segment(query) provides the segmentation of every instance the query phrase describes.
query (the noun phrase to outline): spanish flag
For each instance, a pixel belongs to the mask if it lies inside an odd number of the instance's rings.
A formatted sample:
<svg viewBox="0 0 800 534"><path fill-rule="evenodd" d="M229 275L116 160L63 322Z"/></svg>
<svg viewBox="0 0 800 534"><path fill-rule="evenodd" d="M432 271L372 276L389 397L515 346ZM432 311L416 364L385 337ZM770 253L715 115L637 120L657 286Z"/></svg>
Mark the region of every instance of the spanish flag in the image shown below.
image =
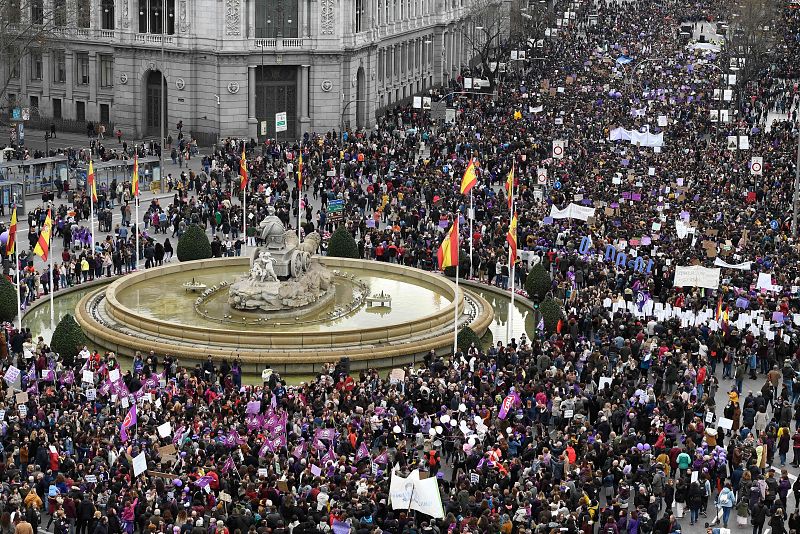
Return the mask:
<svg viewBox="0 0 800 534"><path fill-rule="evenodd" d="M513 202L513 193L515 182L515 167L512 162L512 167L510 171L507 176L505 187L508 200L508 206L511 210Z"/></svg>
<svg viewBox="0 0 800 534"><path fill-rule="evenodd" d="M52 230L52 225L51 210L48 210L38 241L34 249L34 253L40 256L44 262L48 260L49 247Z"/></svg>
<svg viewBox="0 0 800 534"><path fill-rule="evenodd" d="M93 162L90 158L87 179L88 184L90 188L92 202L97 202L96 186L96 182L95 177L93 166Z"/></svg>
<svg viewBox="0 0 800 534"><path fill-rule="evenodd" d="M477 183L477 179L475 163L474 159L471 160L464 173L462 178L461 185L461 194L466 195Z"/></svg>
<svg viewBox="0 0 800 534"><path fill-rule="evenodd" d="M716 309L715 320L719 323L722 318L722 296L720 296L718 300L717 306Z"/></svg>
<svg viewBox="0 0 800 534"><path fill-rule="evenodd" d="M248 182L247 165L245 151L243 148L242 153L240 161L240 168L239 172L241 179L241 186L242 192L246 190Z"/></svg>
<svg viewBox="0 0 800 534"><path fill-rule="evenodd" d="M302 190L303 184L303 164L302 149L299 153L297 174L298 190Z"/></svg>
<svg viewBox="0 0 800 534"><path fill-rule="evenodd" d="M13 210L10 225L8 232L8 237L6 245L6 256L10 257L14 253L15 249L15 241L17 229L17 211L16 206Z"/></svg>
<svg viewBox="0 0 800 534"><path fill-rule="evenodd" d="M450 229L439 247L437 254L439 269L442 270L446 267L458 265L459 247L459 239L458 218L457 215Z"/></svg>
<svg viewBox="0 0 800 534"><path fill-rule="evenodd" d="M132 193L134 197L139 197L139 183L138 160L138 154L134 154L134 159L133 171L132 180Z"/></svg>
<svg viewBox="0 0 800 534"><path fill-rule="evenodd" d="M512 265L515 263L517 255L517 216L515 212L510 222L509 229L507 235L507 241L509 245L510 261Z"/></svg>

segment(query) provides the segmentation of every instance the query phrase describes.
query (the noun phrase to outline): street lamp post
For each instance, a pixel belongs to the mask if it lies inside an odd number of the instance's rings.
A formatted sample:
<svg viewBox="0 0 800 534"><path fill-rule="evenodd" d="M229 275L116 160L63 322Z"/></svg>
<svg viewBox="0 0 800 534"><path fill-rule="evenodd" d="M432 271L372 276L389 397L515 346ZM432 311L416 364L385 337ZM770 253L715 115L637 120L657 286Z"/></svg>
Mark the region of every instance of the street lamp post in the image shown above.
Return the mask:
<svg viewBox="0 0 800 534"><path fill-rule="evenodd" d="M793 239L796 239L798 234L797 225L798 227L798 202L800 198L799 192L800 188L800 120L798 120L796 126L798 142L797 143L797 151L795 171L795 179L793 197L793 209L792 232Z"/></svg>

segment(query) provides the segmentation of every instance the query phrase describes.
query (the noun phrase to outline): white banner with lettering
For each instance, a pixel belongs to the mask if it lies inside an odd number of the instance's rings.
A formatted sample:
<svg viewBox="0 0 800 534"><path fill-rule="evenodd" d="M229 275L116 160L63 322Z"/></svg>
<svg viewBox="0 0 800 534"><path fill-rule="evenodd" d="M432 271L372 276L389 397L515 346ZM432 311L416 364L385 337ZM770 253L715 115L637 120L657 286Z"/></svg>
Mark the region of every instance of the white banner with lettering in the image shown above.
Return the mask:
<svg viewBox="0 0 800 534"><path fill-rule="evenodd" d="M629 141L633 144L649 147L662 147L664 143L663 132L657 134L653 134L649 132L640 132L636 130L628 130L622 127L618 127L611 130L609 134L609 140L614 141L620 140L625 141Z"/></svg>
<svg viewBox="0 0 800 534"><path fill-rule="evenodd" d="M554 219L562 219L569 218L578 219L583 221L587 221L589 217L594 217L595 213L595 208L582 206L572 203L570 203L567 207L562 210L558 210L555 206L551 206L550 217Z"/></svg>
<svg viewBox="0 0 800 534"><path fill-rule="evenodd" d="M751 270L751 266L752 262L748 261L736 264L730 264L721 259L718 256L715 260L714 265L720 267L733 269L747 271Z"/></svg>
<svg viewBox="0 0 800 534"><path fill-rule="evenodd" d="M676 287L701 287L715 289L719 286L720 272L720 268L707 268L700 266L677 266L675 272L673 285Z"/></svg>
<svg viewBox="0 0 800 534"><path fill-rule="evenodd" d="M413 471L408 477L401 477L393 470L391 475L390 486L390 499L392 508L408 510L409 508L438 519L444 518L443 508L437 478L427 478L420 481L418 469Z"/></svg>

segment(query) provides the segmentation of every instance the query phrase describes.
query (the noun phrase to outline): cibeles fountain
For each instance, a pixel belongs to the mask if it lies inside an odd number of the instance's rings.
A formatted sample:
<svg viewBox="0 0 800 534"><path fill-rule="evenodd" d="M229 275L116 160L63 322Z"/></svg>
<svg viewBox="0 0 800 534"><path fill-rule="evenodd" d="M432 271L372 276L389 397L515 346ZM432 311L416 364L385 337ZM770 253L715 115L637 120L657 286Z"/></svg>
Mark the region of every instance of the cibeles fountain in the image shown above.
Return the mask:
<svg viewBox="0 0 800 534"><path fill-rule="evenodd" d="M259 223L259 246L247 251L247 255L170 264L125 276L83 297L76 307L76 318L93 344L124 356L152 350L159 354L173 354L183 361L205 361L208 355L218 359L241 359L246 373L259 374L267 366L287 375L316 373L325 364L348 356L352 369L396 367L410 363L432 350L446 352L452 349L455 317L482 336L494 318L493 309L481 296L439 275L398 264L317 255L322 237L313 231L301 241L295 232L287 229L272 212ZM187 281L206 288L199 294L184 290Z"/></svg>
<svg viewBox="0 0 800 534"><path fill-rule="evenodd" d="M234 310L248 312L265 312L270 314L264 318L303 314L310 307L316 308L330 301L335 295L332 272L318 261L314 255L320 246L321 238L317 232L311 232L301 244L295 231L286 231L278 217L271 213L259 224L261 240L265 244L252 250L250 272L230 285L228 303Z"/></svg>

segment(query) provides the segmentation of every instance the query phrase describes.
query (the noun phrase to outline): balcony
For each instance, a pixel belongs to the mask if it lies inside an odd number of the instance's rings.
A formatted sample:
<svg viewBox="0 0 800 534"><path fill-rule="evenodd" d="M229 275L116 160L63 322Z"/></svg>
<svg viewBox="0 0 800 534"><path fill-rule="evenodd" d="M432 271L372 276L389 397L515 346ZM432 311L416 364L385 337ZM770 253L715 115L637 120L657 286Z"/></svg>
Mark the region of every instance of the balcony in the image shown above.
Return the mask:
<svg viewBox="0 0 800 534"><path fill-rule="evenodd" d="M301 49L304 45L304 40L301 38L257 38L252 40L254 49Z"/></svg>
<svg viewBox="0 0 800 534"><path fill-rule="evenodd" d="M101 29L96 31L96 38L109 41L114 40L115 36L115 30L110 30Z"/></svg>
<svg viewBox="0 0 800 534"><path fill-rule="evenodd" d="M80 39L88 39L90 34L90 30L87 28L75 28L75 36Z"/></svg>
<svg viewBox="0 0 800 534"><path fill-rule="evenodd" d="M162 45L162 36L163 38L163 45L173 45L174 41L174 36L170 35L153 34L149 34L136 33L134 36L134 43L138 44L155 45Z"/></svg>

